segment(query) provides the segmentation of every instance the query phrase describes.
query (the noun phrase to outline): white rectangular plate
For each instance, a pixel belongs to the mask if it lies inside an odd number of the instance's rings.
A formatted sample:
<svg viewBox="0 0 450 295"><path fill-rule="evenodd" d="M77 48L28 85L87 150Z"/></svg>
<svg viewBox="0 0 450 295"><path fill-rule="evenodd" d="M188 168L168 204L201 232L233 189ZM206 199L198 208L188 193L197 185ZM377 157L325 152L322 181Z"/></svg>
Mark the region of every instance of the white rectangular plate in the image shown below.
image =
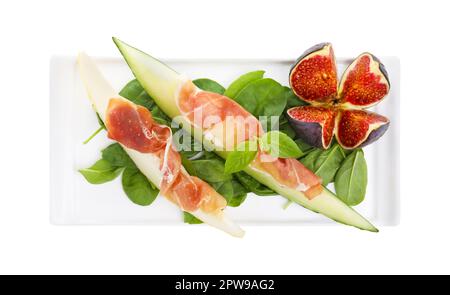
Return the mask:
<svg viewBox="0 0 450 295"><path fill-rule="evenodd" d="M76 170L90 166L100 157L100 150L111 142L103 131L88 144L82 145L83 141L98 128L97 120L88 100L77 70L74 57L55 57L51 59L50 72L50 114L51 150L50 165L51 189L51 222L57 224L182 224L182 215L178 208L163 198L158 198L151 206L143 207L134 204L128 200L121 188L120 177L112 182L100 185L90 185ZM364 149L368 166L369 181L365 201L354 208L377 225L394 225L398 223L399 215L399 60L393 57L380 58L385 65L390 77L391 89L389 96L372 110L391 118L391 124L386 134L377 142ZM260 60L213 59L203 60L173 60L165 60L168 65L192 78L210 78L226 86L241 74L254 70L266 70L266 76L288 85L287 80L289 69L293 61L264 59ZM330 220L294 204L284 210L285 199L280 196L262 197L249 194L246 200L239 208L226 208L232 219L242 224L271 224L282 223L301 224L305 223L330 224ZM95 58L102 72L118 92L133 76L124 61L118 58ZM338 68L341 73L351 60L338 58Z"/></svg>

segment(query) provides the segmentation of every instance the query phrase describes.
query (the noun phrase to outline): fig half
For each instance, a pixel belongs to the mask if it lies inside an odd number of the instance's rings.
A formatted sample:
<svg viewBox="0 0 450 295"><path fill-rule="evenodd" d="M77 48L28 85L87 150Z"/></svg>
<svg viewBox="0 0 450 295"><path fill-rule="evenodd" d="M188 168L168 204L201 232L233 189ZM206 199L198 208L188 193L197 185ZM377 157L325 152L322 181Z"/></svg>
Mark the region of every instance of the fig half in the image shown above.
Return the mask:
<svg viewBox="0 0 450 295"><path fill-rule="evenodd" d="M333 138L335 127L335 120L337 112L334 108L330 107L301 106L292 108L287 111L287 116L290 123L299 138L303 139L308 144L315 147L326 149L330 146Z"/></svg>
<svg viewBox="0 0 450 295"><path fill-rule="evenodd" d="M337 121L336 132L336 139L341 146L346 149L352 149L365 146L379 139L387 130L390 122L388 118L375 113L362 110L340 110Z"/></svg>
<svg viewBox="0 0 450 295"><path fill-rule="evenodd" d="M290 85L294 93L301 99L314 105L319 104L328 103L335 99L338 85L337 73L335 59L331 43L320 43L306 50L297 60L292 67L289 76Z"/></svg>
<svg viewBox="0 0 450 295"><path fill-rule="evenodd" d="M380 102L389 92L390 86L388 75L383 64L376 57L369 53L363 53L354 60L347 68L342 77L338 90L338 99L340 104L345 107L362 108L367 108Z"/></svg>
<svg viewBox="0 0 450 295"><path fill-rule="evenodd" d="M288 110L287 114L291 125L300 139L313 146L327 149L335 135L342 148L352 149L370 144L382 136L386 131L389 125L389 119L378 114L362 110L378 103L388 94L390 87L388 75L383 64L373 55L369 53L364 53L357 57L346 69L338 86L338 81L334 53L330 43L322 43L312 47L303 53L293 66L289 75L290 85L295 95L300 99L309 103L309 106L294 107Z"/></svg>

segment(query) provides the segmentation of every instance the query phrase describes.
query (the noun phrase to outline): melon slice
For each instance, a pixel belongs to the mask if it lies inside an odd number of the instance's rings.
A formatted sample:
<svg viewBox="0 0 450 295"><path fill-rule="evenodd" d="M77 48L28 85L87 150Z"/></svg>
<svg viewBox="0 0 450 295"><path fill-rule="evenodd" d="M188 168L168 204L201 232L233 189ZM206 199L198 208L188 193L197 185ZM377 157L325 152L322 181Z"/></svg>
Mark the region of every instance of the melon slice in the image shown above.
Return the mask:
<svg viewBox="0 0 450 295"><path fill-rule="evenodd" d="M112 101L116 100L132 103L119 95L104 78L90 57L83 53L80 53L78 59L78 65L81 76L89 97L95 110L97 111L102 120L106 121L108 113L108 106ZM215 203L209 201L215 199L218 194L205 183L198 179L189 176L184 168L181 166L181 172L183 176L188 178L197 185L201 185L202 189L206 195L206 199L205 206L186 211L192 214L199 219L206 223L237 237L241 237L245 234L241 228L228 218L222 210L210 210ZM161 169L161 156L155 153L143 152L133 149L121 144L124 149L142 173L155 185L161 189L161 184L165 183L163 180L164 176L163 169ZM179 198L177 188L170 190L170 199L175 202L174 198ZM159 95L163 94L167 96L168 92L166 86L154 91ZM158 77L165 74L161 72Z"/></svg>
<svg viewBox="0 0 450 295"><path fill-rule="evenodd" d="M135 76L144 88L152 97L159 107L175 121L179 123L197 139L202 141L205 147L209 149L215 150L218 155L224 158L227 158L227 151L215 149L215 142L220 142L223 137L214 132L211 132L205 135L202 129L195 125L187 118L181 113L183 113L178 104L180 96L184 95L182 90L186 83L190 84L189 80L185 77L176 73L175 71L151 56L113 37L115 43L133 72ZM278 193L282 196L310 210L321 214L341 223L349 225L365 230L376 232L378 231L370 222L340 200L331 192L323 187L320 194L310 199L303 193L298 190L289 187L281 183L275 179L268 173L254 167L249 166L244 171L260 182Z"/></svg>

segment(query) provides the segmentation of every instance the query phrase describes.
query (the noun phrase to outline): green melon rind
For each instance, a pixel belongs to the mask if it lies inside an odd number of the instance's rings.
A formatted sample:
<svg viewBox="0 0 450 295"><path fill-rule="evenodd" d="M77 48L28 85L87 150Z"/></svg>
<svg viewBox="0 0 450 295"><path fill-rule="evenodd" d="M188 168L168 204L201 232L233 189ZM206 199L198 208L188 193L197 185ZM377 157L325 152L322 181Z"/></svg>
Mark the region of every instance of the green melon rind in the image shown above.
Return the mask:
<svg viewBox="0 0 450 295"><path fill-rule="evenodd" d="M177 73L169 67L151 56L135 48L130 46L116 38L112 38L136 78L150 95L162 110L173 119L179 123L198 140L202 140L204 145L208 148L214 148L213 144L203 138L202 131L190 125L190 123L180 116L181 114L177 106L177 97L179 89L186 79ZM373 226L370 222L353 209L344 203L325 187L322 193L311 200L307 199L305 195L299 191L284 186L279 183L269 175L264 172L248 167L244 171L260 182L286 198L310 210L323 215L340 223L356 227L357 228L373 232L378 232L377 228ZM226 160L227 153L222 151L215 151L220 156Z"/></svg>

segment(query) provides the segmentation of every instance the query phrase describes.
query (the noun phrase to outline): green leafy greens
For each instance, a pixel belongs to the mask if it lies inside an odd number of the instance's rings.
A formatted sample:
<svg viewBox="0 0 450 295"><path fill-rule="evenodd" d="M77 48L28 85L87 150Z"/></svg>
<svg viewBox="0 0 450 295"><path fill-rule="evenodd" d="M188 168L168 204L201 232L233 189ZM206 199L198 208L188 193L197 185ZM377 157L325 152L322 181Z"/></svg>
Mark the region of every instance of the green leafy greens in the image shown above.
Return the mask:
<svg viewBox="0 0 450 295"><path fill-rule="evenodd" d="M130 200L134 203L143 206L147 206L151 204L156 198L160 191L140 172L136 166L127 166L122 175L122 186L124 191Z"/></svg>
<svg viewBox="0 0 450 295"><path fill-rule="evenodd" d="M335 187L337 196L345 203L352 206L356 205L362 202L364 198L368 179L367 174L367 166L362 149L356 149L345 159L342 165L337 172L335 179Z"/></svg>
<svg viewBox="0 0 450 295"><path fill-rule="evenodd" d="M258 117L263 116L269 117L274 116L280 116L285 108L287 99L286 94L286 89L273 79L267 78L263 78L250 83L237 94L235 101L237 102L248 111L258 118Z"/></svg>
<svg viewBox="0 0 450 295"><path fill-rule="evenodd" d="M271 156L275 157L284 158L300 158L303 154L301 150L295 142L287 135L281 132L277 131L271 131L264 134L260 140L260 146L263 151L269 152Z"/></svg>
<svg viewBox="0 0 450 295"><path fill-rule="evenodd" d="M247 174L243 171L255 158L258 147L275 157L288 158L296 158L323 180L323 186L334 182L337 196L348 205L357 205L364 199L367 183L367 167L362 149L351 151L343 150L336 142L327 151L312 147L297 138L287 119L286 112L290 107L305 105L290 89L269 78L264 78L264 71L258 70L241 75L226 88L215 81L207 78L198 79L193 81L196 86L204 90L224 95L234 100L256 117L265 117L272 124L275 117L280 130L272 130L272 126L268 126L266 132L261 138L240 143L235 149L228 154L226 161L209 151L180 150L183 164L189 173L200 178L208 183L227 200L228 206L237 207L244 202L249 192L262 196L276 195L276 193ZM122 186L126 195L133 203L144 206L150 205L160 192L139 170L119 143L114 143L102 150L102 158L90 167L79 171L89 183L96 184L106 183L115 179L122 173ZM118 93L133 102L150 110L154 119L159 123L170 126L171 120L156 104L143 88L137 80L132 80ZM188 212L183 212L184 222L191 224L203 223ZM99 129L84 142L87 143L106 127L97 113ZM201 143L191 139L191 148Z"/></svg>
<svg viewBox="0 0 450 295"><path fill-rule="evenodd" d="M232 99L233 99L249 84L254 81L262 79L264 75L265 71L257 70L259 71L255 71L244 74L232 82L223 94L228 97Z"/></svg>
<svg viewBox="0 0 450 295"><path fill-rule="evenodd" d="M198 87L203 90L220 94L222 94L225 92L225 88L221 85L215 81L210 79L204 78L200 79L193 80L193 83Z"/></svg>
<svg viewBox="0 0 450 295"><path fill-rule="evenodd" d="M138 169L128 155L118 143L114 143L102 150L102 158L89 168L80 170L80 172L85 178L89 182L93 184L99 184L111 181L118 177L122 171L122 187L126 195L133 203L144 206L150 205L155 199L159 192L159 191Z"/></svg>
<svg viewBox="0 0 450 295"><path fill-rule="evenodd" d="M89 183L94 184L100 184L108 182L113 180L123 171L122 167L118 167L111 165L107 160L101 159L88 168L78 170L85 178Z"/></svg>
<svg viewBox="0 0 450 295"><path fill-rule="evenodd" d="M247 141L239 143L234 150L229 153L226 160L225 164L225 168L224 173L229 174L240 171L247 167L253 160L257 154L257 140Z"/></svg>

